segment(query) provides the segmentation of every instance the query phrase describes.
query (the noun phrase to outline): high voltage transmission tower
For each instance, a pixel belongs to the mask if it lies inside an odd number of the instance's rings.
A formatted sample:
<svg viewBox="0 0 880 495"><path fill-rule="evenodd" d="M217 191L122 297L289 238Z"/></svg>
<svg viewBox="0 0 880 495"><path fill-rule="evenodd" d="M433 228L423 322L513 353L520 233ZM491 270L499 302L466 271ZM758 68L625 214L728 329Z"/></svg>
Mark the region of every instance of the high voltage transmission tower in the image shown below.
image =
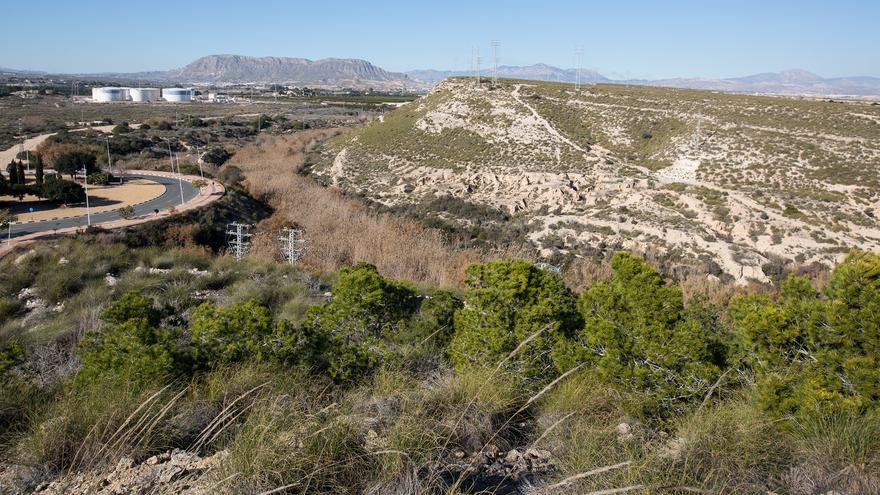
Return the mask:
<svg viewBox="0 0 880 495"><path fill-rule="evenodd" d="M492 40L491 43L493 55L493 62L492 83L493 87L497 85L498 67L498 48L501 43L497 40Z"/></svg>
<svg viewBox="0 0 880 495"><path fill-rule="evenodd" d="M481 86L481 74L480 69L481 59L480 54L479 47L476 47L473 53L473 64L474 76L476 80L476 84L479 89Z"/></svg>
<svg viewBox="0 0 880 495"><path fill-rule="evenodd" d="M575 48L576 68L576 90L580 91L581 85L581 71L583 55L583 47L579 46Z"/></svg>
<svg viewBox="0 0 880 495"><path fill-rule="evenodd" d="M283 228L280 232L279 241L281 241L282 253L285 261L289 264L294 264L305 256L305 239L303 238L302 231L298 229L288 228Z"/></svg>
<svg viewBox="0 0 880 495"><path fill-rule="evenodd" d="M236 261L240 261L247 253L250 243L248 239L253 235L249 233L250 225L235 222L228 224L226 233L227 237L227 243Z"/></svg>

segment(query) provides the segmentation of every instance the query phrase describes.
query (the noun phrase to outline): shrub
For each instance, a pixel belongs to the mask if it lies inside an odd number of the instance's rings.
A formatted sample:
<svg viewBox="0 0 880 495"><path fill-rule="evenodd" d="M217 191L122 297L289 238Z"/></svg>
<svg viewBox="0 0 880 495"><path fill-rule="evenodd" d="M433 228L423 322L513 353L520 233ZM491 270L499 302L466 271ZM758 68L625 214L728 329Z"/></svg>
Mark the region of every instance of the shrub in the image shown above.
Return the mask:
<svg viewBox="0 0 880 495"><path fill-rule="evenodd" d="M89 185L108 185L112 179L112 175L108 173L100 172L95 172L89 174L86 179Z"/></svg>
<svg viewBox="0 0 880 495"><path fill-rule="evenodd" d="M104 310L102 317L106 323L119 325L135 319L144 319L148 325L156 326L160 323L161 316L160 312L153 307L153 302L135 292L128 292Z"/></svg>
<svg viewBox="0 0 880 495"><path fill-rule="evenodd" d="M824 294L812 288L806 277L791 276L782 286L780 297L775 301L764 295L749 295L734 300L728 312L750 355L755 356L749 361L756 371L759 398L763 406L776 417L792 414L799 416L818 414L822 416L840 412L858 413L877 406L880 395L880 359L877 351L880 347L880 255L855 252L834 270L830 283Z"/></svg>
<svg viewBox="0 0 880 495"><path fill-rule="evenodd" d="M14 341L0 345L0 379L5 380L5 374L12 369L23 364L26 360L26 356L24 348L19 342Z"/></svg>
<svg viewBox="0 0 880 495"><path fill-rule="evenodd" d="M223 168L219 175L219 180L225 184L232 186L238 185L244 178L241 169L233 165L230 165Z"/></svg>
<svg viewBox="0 0 880 495"><path fill-rule="evenodd" d="M468 267L463 307L454 313L455 331L450 347L450 356L457 369L472 365L493 369L515 349L528 340L528 344L512 358L505 362L505 368L528 381L542 382L555 375L550 352L562 336L572 334L582 323L576 307L576 299L558 274L539 268L525 260L499 260Z"/></svg>
<svg viewBox="0 0 880 495"><path fill-rule="evenodd" d="M112 130L112 133L116 135L128 133L132 131L131 127L130 127L128 122L122 122L116 125Z"/></svg>
<svg viewBox="0 0 880 495"><path fill-rule="evenodd" d="M117 212L120 218L125 219L132 219L135 215L135 210L133 206L129 205L118 209Z"/></svg>
<svg viewBox="0 0 880 495"><path fill-rule="evenodd" d="M77 183L60 179L57 175L49 175L45 177L44 182L40 188L40 196L52 202L67 204L82 203L85 199L85 190Z"/></svg>
<svg viewBox="0 0 880 495"><path fill-rule="evenodd" d="M304 325L315 332L327 334L331 340L330 344L333 348L328 354L329 373L334 379L343 380L355 378L370 369L385 351L383 338L396 334L416 309L417 298L414 290L398 282L382 277L373 265L362 263L353 267L340 270L338 279L332 290L333 300L325 304L311 307L306 313Z"/></svg>
<svg viewBox="0 0 880 495"><path fill-rule="evenodd" d="M200 118L193 116L188 116L183 122L185 127L193 128L204 127L206 126L206 123Z"/></svg>
<svg viewBox="0 0 880 495"><path fill-rule="evenodd" d="M612 280L598 282L580 296L578 306L586 323L574 338L561 343L554 355L558 367L562 371L584 364L591 366L601 382L619 385L637 401L629 406L631 412L649 415L667 413L681 409L686 402L702 398L719 374L720 358L715 340L703 328L699 319L686 317L680 289L665 284L657 271L641 259L623 252L614 255L611 261Z"/></svg>
<svg viewBox="0 0 880 495"><path fill-rule="evenodd" d="M273 319L268 309L252 300L223 307L216 307L210 303L204 303L195 309L189 328L192 339L192 358L198 367L209 369L250 360L276 363L288 366L302 365L314 368L323 368L326 360L327 340L322 329L308 326L298 327L286 321Z"/></svg>
<svg viewBox="0 0 880 495"><path fill-rule="evenodd" d="M451 340L454 333L454 315L456 311L462 308L462 300L455 293L444 290L437 290L428 296L422 301L419 310L412 323L414 337L422 341L428 339L432 340L439 349L445 349Z"/></svg>
<svg viewBox="0 0 880 495"><path fill-rule="evenodd" d="M219 308L210 303L203 303L194 310L189 328L192 337L193 353L194 358L201 366L211 368L241 361L249 357L262 358L266 357L269 350L266 345L266 340L273 332L275 324L267 309L251 301Z"/></svg>
<svg viewBox="0 0 880 495"><path fill-rule="evenodd" d="M82 364L82 368L77 376L79 383L93 382L97 377L108 375L126 376L133 380L156 380L170 375L176 370L179 351L177 345L178 331L151 326L144 319L133 319L120 324L104 326L98 335L84 342L80 353Z"/></svg>
<svg viewBox="0 0 880 495"><path fill-rule="evenodd" d="M160 315L153 307L153 302L135 293L128 293L108 307L103 314L105 325L97 335L93 335L81 344L81 354L82 368L77 377L78 383L89 383L106 374L125 376L137 381L158 379L173 373L181 368L182 354L177 343L180 331L158 327Z"/></svg>
<svg viewBox="0 0 880 495"><path fill-rule="evenodd" d="M214 165L218 167L224 164L231 156L228 151L223 148L216 147L209 150L201 156L201 159L206 162Z"/></svg>

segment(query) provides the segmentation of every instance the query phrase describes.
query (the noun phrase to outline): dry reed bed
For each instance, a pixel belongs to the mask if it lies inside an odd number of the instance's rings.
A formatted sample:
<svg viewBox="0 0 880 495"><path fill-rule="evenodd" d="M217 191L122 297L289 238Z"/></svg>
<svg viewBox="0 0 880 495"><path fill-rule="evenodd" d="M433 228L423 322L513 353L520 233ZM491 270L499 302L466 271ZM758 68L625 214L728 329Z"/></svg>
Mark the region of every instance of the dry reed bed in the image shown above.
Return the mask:
<svg viewBox="0 0 880 495"><path fill-rule="evenodd" d="M251 194L269 203L277 212L256 230L266 232L263 238L255 240L253 253L258 256L273 256L275 229L285 225L295 224L304 229L308 248L303 263L310 269L327 272L335 271L344 266L363 261L372 263L386 276L422 283L447 287L460 286L466 266L480 261L508 256L532 258L531 253L524 246L491 251L460 248L438 230L426 228L415 221L373 211L358 201L344 196L336 189L322 186L311 178L298 174L307 154L320 142L343 133L341 129L322 129L281 136L262 136L256 144L245 146L228 163L242 169L246 177L245 184Z"/></svg>

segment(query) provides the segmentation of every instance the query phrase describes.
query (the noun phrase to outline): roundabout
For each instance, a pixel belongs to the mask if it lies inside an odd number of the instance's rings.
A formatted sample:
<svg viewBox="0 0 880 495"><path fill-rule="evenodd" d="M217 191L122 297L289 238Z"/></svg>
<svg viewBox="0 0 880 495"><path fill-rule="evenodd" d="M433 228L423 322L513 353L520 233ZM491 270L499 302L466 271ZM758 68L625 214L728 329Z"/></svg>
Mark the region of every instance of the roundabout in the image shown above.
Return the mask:
<svg viewBox="0 0 880 495"><path fill-rule="evenodd" d="M50 235L71 233L91 225L106 228L118 228L142 223L206 205L220 198L226 191L219 183L210 181L200 189L193 186L193 182L200 179L198 176L179 176L167 173L144 171L136 171L125 174L126 179L138 184L153 183L162 188L159 194L151 198L137 202L134 196L122 200L126 204L113 204L102 210L91 209L87 215L85 205L78 205L73 208L56 208L53 214L41 212L26 213L3 234L3 248L10 248L18 243ZM130 219L119 218L118 208L128 205L134 209L134 216ZM43 216L30 221L27 216L37 214Z"/></svg>

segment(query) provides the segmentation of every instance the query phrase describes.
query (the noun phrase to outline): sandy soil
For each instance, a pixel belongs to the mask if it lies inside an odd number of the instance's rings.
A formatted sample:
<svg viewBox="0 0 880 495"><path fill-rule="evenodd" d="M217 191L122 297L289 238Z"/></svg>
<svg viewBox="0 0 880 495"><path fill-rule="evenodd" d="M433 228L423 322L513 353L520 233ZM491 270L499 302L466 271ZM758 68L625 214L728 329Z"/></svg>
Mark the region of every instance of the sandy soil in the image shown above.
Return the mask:
<svg viewBox="0 0 880 495"><path fill-rule="evenodd" d="M165 186L156 182L144 179L136 179L121 185L97 186L89 186L89 196L91 213L95 213L117 209L124 206L142 203L162 195L165 191ZM86 213L85 205L73 207L58 207L35 196L27 195L22 202L11 196L0 196L0 202L7 204L18 217L20 222L34 221L82 215ZM29 208L35 209L31 214Z"/></svg>

